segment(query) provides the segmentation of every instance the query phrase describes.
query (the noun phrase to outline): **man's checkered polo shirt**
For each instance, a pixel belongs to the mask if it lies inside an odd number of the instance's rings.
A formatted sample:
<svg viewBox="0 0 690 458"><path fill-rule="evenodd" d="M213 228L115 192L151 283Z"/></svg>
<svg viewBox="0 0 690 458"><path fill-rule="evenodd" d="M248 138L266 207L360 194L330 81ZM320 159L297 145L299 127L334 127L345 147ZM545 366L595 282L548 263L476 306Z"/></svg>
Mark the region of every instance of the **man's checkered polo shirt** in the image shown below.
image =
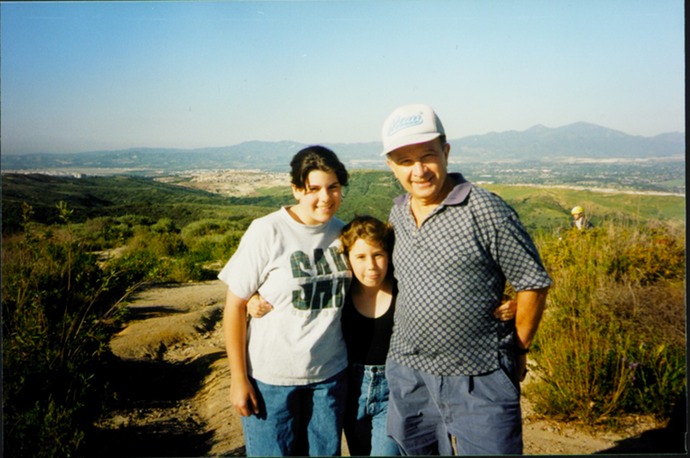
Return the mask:
<svg viewBox="0 0 690 458"><path fill-rule="evenodd" d="M462 375L477 375L499 368L499 350L513 342L514 322L501 322L492 317L492 312L501 303L506 281L517 291L537 289L549 286L552 282L542 263L537 250L514 210L498 196L468 182L459 174L448 174L458 183L440 206L418 228L411 213L409 193L396 199L389 218L395 230L395 244L393 260L399 291L395 316L395 325L388 356L398 363L428 373L447 376Z"/></svg>

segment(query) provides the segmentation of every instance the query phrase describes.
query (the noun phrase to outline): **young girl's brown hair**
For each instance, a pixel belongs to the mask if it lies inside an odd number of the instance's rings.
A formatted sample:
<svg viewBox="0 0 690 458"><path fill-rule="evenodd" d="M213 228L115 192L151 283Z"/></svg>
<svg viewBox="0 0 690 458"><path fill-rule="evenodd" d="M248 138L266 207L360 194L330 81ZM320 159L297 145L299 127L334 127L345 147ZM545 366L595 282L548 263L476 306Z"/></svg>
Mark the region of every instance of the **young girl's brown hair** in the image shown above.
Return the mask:
<svg viewBox="0 0 690 458"><path fill-rule="evenodd" d="M389 264L392 257L394 238L394 234L392 226L368 215L357 216L344 227L339 238L341 243L341 248L344 254L348 255L350 247L360 238L370 243L379 244L385 249L389 256ZM389 266L389 272L392 270Z"/></svg>

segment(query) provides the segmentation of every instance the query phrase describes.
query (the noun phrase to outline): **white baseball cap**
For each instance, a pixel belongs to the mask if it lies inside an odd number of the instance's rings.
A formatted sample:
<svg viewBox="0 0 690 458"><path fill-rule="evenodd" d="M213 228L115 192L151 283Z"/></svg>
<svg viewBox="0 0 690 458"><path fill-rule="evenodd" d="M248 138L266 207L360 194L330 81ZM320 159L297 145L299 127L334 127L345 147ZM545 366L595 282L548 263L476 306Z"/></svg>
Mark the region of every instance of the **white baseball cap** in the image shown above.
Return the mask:
<svg viewBox="0 0 690 458"><path fill-rule="evenodd" d="M442 123L434 111L429 105L421 104L410 104L398 108L391 113L383 124L382 133L383 151L380 156L384 156L392 151L404 146L427 142L437 138L445 133Z"/></svg>

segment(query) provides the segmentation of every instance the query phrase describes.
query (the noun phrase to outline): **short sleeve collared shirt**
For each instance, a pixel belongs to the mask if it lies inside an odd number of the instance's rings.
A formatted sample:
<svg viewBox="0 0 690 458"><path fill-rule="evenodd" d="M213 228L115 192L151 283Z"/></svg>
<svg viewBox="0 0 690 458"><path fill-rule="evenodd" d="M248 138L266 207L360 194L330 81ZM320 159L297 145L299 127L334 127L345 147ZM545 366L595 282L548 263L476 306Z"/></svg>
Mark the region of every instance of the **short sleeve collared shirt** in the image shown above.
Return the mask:
<svg viewBox="0 0 690 458"><path fill-rule="evenodd" d="M393 360L417 370L437 375L477 375L499 368L499 349L511 344L514 332L514 322L500 322L491 313L501 303L506 281L517 291L538 289L550 286L552 282L530 237L513 209L498 196L467 181L459 174L449 174L458 184L418 228L411 212L409 194L397 198L390 214L390 221L395 231L395 245L393 259L399 292L389 355Z"/></svg>

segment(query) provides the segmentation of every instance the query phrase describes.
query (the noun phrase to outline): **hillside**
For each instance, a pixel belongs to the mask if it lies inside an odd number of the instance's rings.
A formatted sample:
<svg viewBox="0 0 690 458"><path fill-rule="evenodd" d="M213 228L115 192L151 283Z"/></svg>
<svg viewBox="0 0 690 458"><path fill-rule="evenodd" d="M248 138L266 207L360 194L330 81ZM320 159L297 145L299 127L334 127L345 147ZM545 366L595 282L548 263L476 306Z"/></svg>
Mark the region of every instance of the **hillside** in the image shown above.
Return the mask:
<svg viewBox="0 0 690 458"><path fill-rule="evenodd" d="M258 182L248 172L228 172L221 181L209 179L204 172L192 176L157 179L117 176L74 178L39 175L5 174L2 183L3 232L15 230L21 226L23 201L32 206L34 220L46 223L58 222L57 202L64 201L73 212L72 218L76 222L100 216L142 215L154 222L162 218L171 218L179 228L202 218L229 218L246 221L293 201L285 175L279 174ZM607 192L607 193L553 187L494 185L483 185L500 195L513 206L531 231L553 230L568 222L570 208L581 204L596 222L608 220L641 222L656 219L682 225L685 220L685 197ZM372 171L354 171L338 216L345 221L357 214L369 214L386 220L394 197L404 193L390 172ZM254 185L247 188L242 185L242 178L251 180Z"/></svg>
<svg viewBox="0 0 690 458"><path fill-rule="evenodd" d="M2 181L2 198L3 232L13 231L21 227L23 203L29 204L32 208L33 220L47 224L59 222L57 204L63 200L73 212L72 217L74 222L83 222L90 218L111 216L140 215L154 222L162 218L171 218L179 228L194 221L206 218L229 218L247 221L294 201L288 181L282 173L259 182L248 172L235 171L224 176L222 181L204 179L208 174L184 178L168 177L157 180L150 178L123 176L99 176L78 178L41 175L5 174ZM351 174L351 185L346 189L344 201L339 216L344 219L350 219L357 213L368 213L385 220L393 197L403 192L390 174L382 172L355 172ZM248 179L253 186L245 186Z"/></svg>
<svg viewBox="0 0 690 458"><path fill-rule="evenodd" d="M139 456L152 454L202 456L214 454L242 455L238 424L227 407L227 363L224 359L220 321L224 287L217 280L217 273L237 247L249 221L293 200L284 174L268 175L237 171L213 175L203 172L148 178L112 176L78 178L14 174L3 175L3 388L5 393L6 447L16 456L39 456L38 450L59 450L50 456ZM532 380L524 385L526 452L532 454L657 452L682 450L685 427L683 392L686 378L685 279L685 196L601 192L555 187L485 184L515 208L531 233L556 287L549 292L549 304L529 358ZM392 198L402 191L389 171L353 171L339 216L345 220L363 212L386 219ZM584 206L597 227L588 231L556 231L570 220L569 209L575 204ZM213 283L213 297L201 293L197 282ZM135 304L133 293L149 299Z"/></svg>
<svg viewBox="0 0 690 458"><path fill-rule="evenodd" d="M119 214L140 214L155 219L174 216L184 220L191 216L179 211L183 207L194 207L196 216L213 206L226 205L225 199L216 194L200 190L189 189L156 182L150 179L122 176L77 178L69 177L56 177L44 175L23 175L5 174L2 178L2 201L3 231L18 227L22 218L22 202L31 205L34 219L49 224L58 221L57 203L63 201L73 210L75 221L84 221L89 218Z"/></svg>

